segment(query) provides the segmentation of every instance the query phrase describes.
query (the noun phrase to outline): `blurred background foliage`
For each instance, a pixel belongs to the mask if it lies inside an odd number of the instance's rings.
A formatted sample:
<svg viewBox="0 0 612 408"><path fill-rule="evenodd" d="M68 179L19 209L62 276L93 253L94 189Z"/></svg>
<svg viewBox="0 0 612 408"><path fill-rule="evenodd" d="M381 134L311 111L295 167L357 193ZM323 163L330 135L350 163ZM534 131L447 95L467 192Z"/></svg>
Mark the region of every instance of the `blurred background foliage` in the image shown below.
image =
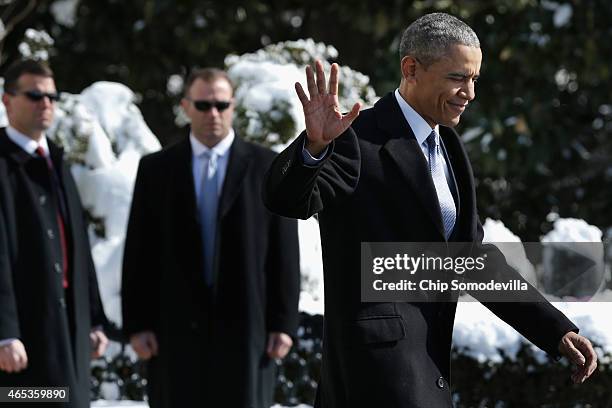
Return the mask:
<svg viewBox="0 0 612 408"><path fill-rule="evenodd" d="M42 1L20 0L18 7L6 1L0 2L0 13L17 15L19 8L28 9L2 36L2 68L20 55L17 49L27 28L44 29L55 41L50 59L59 87L75 94L98 79L122 82L138 93L145 120L164 145L186 133L175 125L173 109L179 96L167 89L171 75L185 75L192 66L223 66L225 55L251 52L272 43L309 37L338 48L340 63L369 75L378 96L393 90L399 84L399 62L397 47L402 30L412 21L426 12L445 11L464 19L479 35L483 50L483 62L476 100L464 115L458 129L463 135L476 174L480 216L500 219L525 241L534 241L550 229L549 213L581 218L604 229L612 226L608 208L612 200L612 96L610 65L612 58L612 3L602 0L415 1L385 0L378 1L278 0L221 1L183 0L78 0L74 22L57 22L50 9L74 0Z"/></svg>

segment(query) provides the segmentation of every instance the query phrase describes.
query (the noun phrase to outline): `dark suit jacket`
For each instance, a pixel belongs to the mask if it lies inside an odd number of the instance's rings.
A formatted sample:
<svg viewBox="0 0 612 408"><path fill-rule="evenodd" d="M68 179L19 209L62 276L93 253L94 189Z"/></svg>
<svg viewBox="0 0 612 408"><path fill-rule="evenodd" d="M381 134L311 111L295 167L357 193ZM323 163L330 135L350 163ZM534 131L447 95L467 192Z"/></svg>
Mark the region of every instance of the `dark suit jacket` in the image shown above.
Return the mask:
<svg viewBox="0 0 612 408"><path fill-rule="evenodd" d="M319 407L403 407L452 407L449 388L451 339L456 303L362 303L360 297L360 242L444 242L444 237L439 205L426 160L394 96L391 92L370 109L364 110L346 132L334 141L321 165L314 167L304 165L301 157L304 134L277 157L268 173L265 189L266 206L278 214L305 219L318 212L322 239L325 287L325 318L322 373L315 405ZM543 303L489 303L485 305L548 353L556 354L558 342L565 333L577 328L550 304ZM456 181L458 216L451 241L481 243L483 234L478 218L472 170L459 138L452 129L441 127L440 131ZM504 259L495 248L484 247L480 249L499 262Z"/></svg>
<svg viewBox="0 0 612 408"><path fill-rule="evenodd" d="M275 330L294 335L298 324L299 262L296 221L274 215L265 208L261 199L261 190L265 171L273 160L274 153L260 146L243 141L237 136L231 147L229 162L220 200L216 257L216 273L212 290L206 290L202 270L201 237L192 172L192 151L188 138L160 151L142 158L135 187L124 256L122 300L124 332L128 335L145 330L154 330L160 344L160 354L148 364L150 376L150 402L152 407L202 406L265 407L271 405L276 365L265 356L267 333Z"/></svg>
<svg viewBox="0 0 612 408"><path fill-rule="evenodd" d="M90 360L91 350L89 336L91 328L105 322L80 199L76 186L68 168L62 161L62 150L49 141L50 154L55 167L59 169L68 213L65 222L70 251L69 288L66 292L62 286L62 256L56 212L56 202L52 192L47 165L44 159L32 157L9 139L4 129L0 129L0 339L18 338L24 343L28 359L28 369L16 374L0 372L0 386L70 386L70 403L66 407L88 407L90 390Z"/></svg>

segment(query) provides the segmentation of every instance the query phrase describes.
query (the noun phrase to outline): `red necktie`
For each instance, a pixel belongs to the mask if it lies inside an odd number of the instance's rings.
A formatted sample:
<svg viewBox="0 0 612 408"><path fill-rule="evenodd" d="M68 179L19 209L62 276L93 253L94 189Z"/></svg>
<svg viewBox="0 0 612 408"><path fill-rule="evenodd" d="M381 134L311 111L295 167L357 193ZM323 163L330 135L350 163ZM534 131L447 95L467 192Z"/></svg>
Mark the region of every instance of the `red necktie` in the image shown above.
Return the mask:
<svg viewBox="0 0 612 408"><path fill-rule="evenodd" d="M51 188L56 201L56 214L58 225L62 255L63 280L62 281L64 289L68 287L68 264L69 266L67 242L66 238L64 219L60 210L62 197L60 195L62 192L51 159L46 156L44 150L41 146L37 146L36 152L38 155L46 160L47 165L49 172Z"/></svg>

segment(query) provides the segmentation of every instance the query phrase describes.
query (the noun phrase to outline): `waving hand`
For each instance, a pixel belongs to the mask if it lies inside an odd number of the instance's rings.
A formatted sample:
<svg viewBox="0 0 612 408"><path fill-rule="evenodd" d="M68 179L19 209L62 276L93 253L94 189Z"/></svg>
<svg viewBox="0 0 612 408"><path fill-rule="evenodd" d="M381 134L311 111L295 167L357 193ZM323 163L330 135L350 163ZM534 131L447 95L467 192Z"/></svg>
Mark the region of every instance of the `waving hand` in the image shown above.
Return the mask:
<svg viewBox="0 0 612 408"><path fill-rule="evenodd" d="M359 114L360 104L356 102L350 112L344 115L339 111L338 95L338 76L339 68L337 64L332 64L329 83L326 87L325 75L321 61L315 61L316 77L311 66L306 66L307 85L310 99L306 94L300 83L294 84L297 94L302 104L305 118L307 136L306 149L314 156L318 155L333 140L345 131Z"/></svg>

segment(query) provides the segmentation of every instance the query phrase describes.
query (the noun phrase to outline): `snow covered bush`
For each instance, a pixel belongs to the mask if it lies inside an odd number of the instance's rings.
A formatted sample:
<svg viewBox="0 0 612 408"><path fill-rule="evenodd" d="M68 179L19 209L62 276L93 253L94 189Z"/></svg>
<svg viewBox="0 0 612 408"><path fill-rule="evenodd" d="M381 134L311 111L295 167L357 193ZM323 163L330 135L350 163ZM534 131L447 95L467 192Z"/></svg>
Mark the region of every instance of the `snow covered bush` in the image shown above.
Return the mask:
<svg viewBox="0 0 612 408"><path fill-rule="evenodd" d="M311 39L288 41L270 45L253 53L244 54L240 56L230 55L226 57L225 62L229 74L235 86L236 110L234 125L240 135L245 138L279 150L297 136L305 128L301 104L294 90L294 84L299 81L306 90L304 67L318 59L322 61L326 73L328 73L332 62L339 56L335 47L315 42ZM357 102L361 102L365 107L373 105L377 98L367 76L340 64L339 89L338 97L341 110L347 111Z"/></svg>

